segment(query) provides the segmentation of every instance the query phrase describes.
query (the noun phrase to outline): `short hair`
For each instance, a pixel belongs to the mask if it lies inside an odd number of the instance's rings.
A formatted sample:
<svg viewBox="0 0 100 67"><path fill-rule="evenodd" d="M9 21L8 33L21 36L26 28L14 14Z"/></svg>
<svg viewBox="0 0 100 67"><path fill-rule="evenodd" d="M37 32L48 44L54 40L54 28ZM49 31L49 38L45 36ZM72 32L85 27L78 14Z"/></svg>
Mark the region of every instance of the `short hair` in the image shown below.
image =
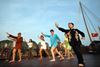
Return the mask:
<svg viewBox="0 0 100 67"><path fill-rule="evenodd" d="M19 35L21 35L20 31L18 34Z"/></svg>
<svg viewBox="0 0 100 67"><path fill-rule="evenodd" d="M42 35L40 35L40 37L45 37Z"/></svg>
<svg viewBox="0 0 100 67"><path fill-rule="evenodd" d="M33 42L33 40L31 39L29 39L29 42Z"/></svg>
<svg viewBox="0 0 100 67"><path fill-rule="evenodd" d="M51 28L50 32L54 32L53 28L52 30Z"/></svg>
<svg viewBox="0 0 100 67"><path fill-rule="evenodd" d="M67 24L72 24L74 27L74 23L71 22Z"/></svg>

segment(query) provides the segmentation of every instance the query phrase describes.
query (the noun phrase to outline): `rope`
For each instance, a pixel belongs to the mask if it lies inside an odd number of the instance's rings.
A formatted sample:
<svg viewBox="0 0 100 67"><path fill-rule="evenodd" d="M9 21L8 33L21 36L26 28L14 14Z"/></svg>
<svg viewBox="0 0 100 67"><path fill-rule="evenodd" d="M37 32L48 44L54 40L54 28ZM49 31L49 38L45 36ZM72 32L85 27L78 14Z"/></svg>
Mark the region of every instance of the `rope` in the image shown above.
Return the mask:
<svg viewBox="0 0 100 67"><path fill-rule="evenodd" d="M93 16L96 20L100 22L99 16L98 18L92 11L91 11L83 4L81 5Z"/></svg>
<svg viewBox="0 0 100 67"><path fill-rule="evenodd" d="M94 26L93 23L85 11L86 10L82 10L84 11L84 13L89 21L89 22L93 28L96 33L97 31Z"/></svg>

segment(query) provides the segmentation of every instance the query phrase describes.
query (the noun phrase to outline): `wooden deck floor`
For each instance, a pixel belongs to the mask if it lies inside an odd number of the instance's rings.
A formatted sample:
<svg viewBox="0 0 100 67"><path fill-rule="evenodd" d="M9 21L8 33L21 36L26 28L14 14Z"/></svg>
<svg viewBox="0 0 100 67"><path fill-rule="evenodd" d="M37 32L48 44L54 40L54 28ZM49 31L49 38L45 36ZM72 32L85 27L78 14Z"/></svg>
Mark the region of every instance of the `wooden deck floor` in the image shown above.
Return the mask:
<svg viewBox="0 0 100 67"><path fill-rule="evenodd" d="M57 57L56 60L56 62L51 62L47 59L49 58L44 57L46 58L43 58L43 60L42 64L40 64L39 59L40 58L34 58L30 60L27 60L23 59L22 62L18 63L17 61L14 63L8 63L7 61L1 60L0 61L0 67L78 67L77 63L77 59L76 58L72 60L67 60L65 57L64 61L60 61ZM100 55L86 54L82 55L84 56L85 63L85 67L100 67Z"/></svg>

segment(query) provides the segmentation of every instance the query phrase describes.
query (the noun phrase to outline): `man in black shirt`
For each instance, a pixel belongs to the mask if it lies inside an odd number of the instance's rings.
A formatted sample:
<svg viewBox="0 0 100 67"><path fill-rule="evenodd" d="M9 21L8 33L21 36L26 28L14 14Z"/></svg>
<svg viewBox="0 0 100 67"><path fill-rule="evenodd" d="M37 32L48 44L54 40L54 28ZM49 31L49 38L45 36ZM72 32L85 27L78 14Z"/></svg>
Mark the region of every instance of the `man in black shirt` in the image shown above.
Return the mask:
<svg viewBox="0 0 100 67"><path fill-rule="evenodd" d="M69 42L73 49L77 57L78 61L78 65L79 67L83 67L84 66L84 62L83 57L80 50L80 46L82 45L80 40L79 33L82 37L83 40L85 36L84 33L77 29L74 29L74 24L72 23L68 23L68 25L69 29L65 29L58 26L59 25L55 23L55 25L59 30L68 34L69 34Z"/></svg>

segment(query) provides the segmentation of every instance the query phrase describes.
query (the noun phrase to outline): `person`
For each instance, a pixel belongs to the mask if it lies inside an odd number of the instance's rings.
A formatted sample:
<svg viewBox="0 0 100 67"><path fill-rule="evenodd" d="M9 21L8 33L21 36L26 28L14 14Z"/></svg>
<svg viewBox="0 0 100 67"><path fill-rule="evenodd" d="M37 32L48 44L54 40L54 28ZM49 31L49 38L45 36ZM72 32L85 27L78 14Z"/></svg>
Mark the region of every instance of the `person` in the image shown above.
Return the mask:
<svg viewBox="0 0 100 67"><path fill-rule="evenodd" d="M31 56L33 56L32 53L33 42L32 39L31 40L30 38L28 43L25 39L26 44L27 42L28 48L28 59L34 58Z"/></svg>
<svg viewBox="0 0 100 67"><path fill-rule="evenodd" d="M72 48L69 43L68 39L69 35L65 33L64 36L64 43L63 43L65 46L66 51L65 52L67 52L67 58L69 60L72 58L74 58L74 56L72 52ZM66 53L65 53L65 54L66 54Z"/></svg>
<svg viewBox="0 0 100 67"><path fill-rule="evenodd" d="M39 53L40 55L40 63L42 63L42 51L44 50L47 55L48 55L48 56L50 60L50 56L48 51L47 50L47 44L46 43L43 35L40 35L39 39L40 47Z"/></svg>
<svg viewBox="0 0 100 67"><path fill-rule="evenodd" d="M57 47L58 43L60 40L60 39L57 34L55 34L53 29L50 30L51 35L47 35L42 33L45 37L49 37L50 38L51 46L51 51L52 57L53 59L49 61L54 62L55 60L55 53L59 54L60 58L61 56L60 60L63 60L64 59L63 54L62 56L60 52L58 52Z"/></svg>
<svg viewBox="0 0 100 67"><path fill-rule="evenodd" d="M15 39L16 39L16 44L13 50L12 61L11 59L10 63L15 62L16 51L18 50L19 59L18 62L21 62L22 58L21 50L22 46L23 38L21 37L21 33L18 33L18 36L14 36L8 33L6 33L10 36L7 36Z"/></svg>
<svg viewBox="0 0 100 67"><path fill-rule="evenodd" d="M55 23L55 25L57 28L58 29L63 32L68 33L70 35L69 39L69 43L73 49L77 57L78 61L78 65L79 67L82 66L83 67L85 65L84 62L83 57L81 53L80 46L82 45L80 40L79 33L82 37L83 40L85 36L84 33L77 29L74 29L74 24L71 22L69 23L68 24L69 29L66 29L59 27L57 23Z"/></svg>
<svg viewBox="0 0 100 67"><path fill-rule="evenodd" d="M6 60L7 62L9 59L10 50L9 47L7 43L5 43L3 50L1 52L1 58Z"/></svg>

